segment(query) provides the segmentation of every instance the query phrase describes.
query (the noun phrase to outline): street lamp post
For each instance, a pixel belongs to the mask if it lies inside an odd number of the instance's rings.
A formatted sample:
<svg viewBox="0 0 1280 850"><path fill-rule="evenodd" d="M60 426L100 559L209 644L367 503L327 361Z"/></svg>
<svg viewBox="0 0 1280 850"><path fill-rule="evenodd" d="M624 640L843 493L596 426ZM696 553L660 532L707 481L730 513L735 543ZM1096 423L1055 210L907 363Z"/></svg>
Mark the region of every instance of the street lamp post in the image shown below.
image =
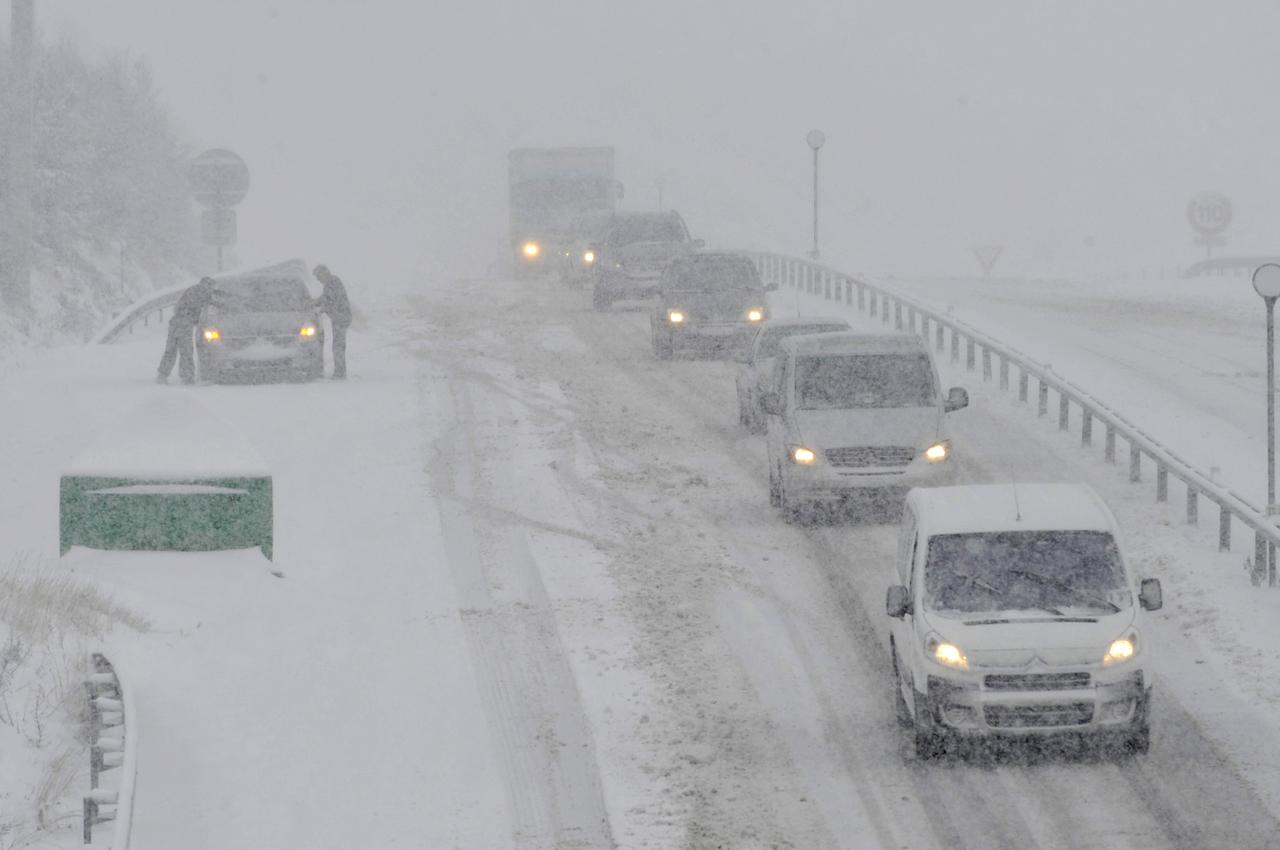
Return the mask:
<svg viewBox="0 0 1280 850"><path fill-rule="evenodd" d="M819 259L818 218L818 152L825 142L825 134L821 131L816 129L809 132L806 137L806 141L813 151L813 248L810 255L815 260Z"/></svg>
<svg viewBox="0 0 1280 850"><path fill-rule="evenodd" d="M1253 272L1252 281L1256 292L1263 298L1266 311L1267 400L1267 436L1268 478L1267 515L1271 517L1277 515L1276 494L1275 370L1275 332L1274 309L1276 301L1280 294L1280 265L1268 263L1260 266ZM1267 566L1268 583L1272 586L1277 585L1275 545L1268 545Z"/></svg>

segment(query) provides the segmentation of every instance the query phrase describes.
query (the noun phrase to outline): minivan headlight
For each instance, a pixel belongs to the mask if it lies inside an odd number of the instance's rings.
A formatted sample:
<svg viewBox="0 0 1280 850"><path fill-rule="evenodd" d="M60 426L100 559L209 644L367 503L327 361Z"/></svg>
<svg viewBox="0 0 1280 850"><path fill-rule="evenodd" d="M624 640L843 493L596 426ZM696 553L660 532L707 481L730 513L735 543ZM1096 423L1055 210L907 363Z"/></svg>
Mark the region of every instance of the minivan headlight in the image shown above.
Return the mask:
<svg viewBox="0 0 1280 850"><path fill-rule="evenodd" d="M586 250L582 256L583 263L586 265L594 264L596 256L594 250Z"/></svg>
<svg viewBox="0 0 1280 850"><path fill-rule="evenodd" d="M1137 652L1137 635L1135 631L1112 641L1103 659L1104 666L1129 661Z"/></svg>
<svg viewBox="0 0 1280 850"><path fill-rule="evenodd" d="M749 322L756 323L762 321L764 317L764 312L763 308L753 307L747 311L747 318Z"/></svg>
<svg viewBox="0 0 1280 850"><path fill-rule="evenodd" d="M317 333L317 329L315 325L309 325L311 324L302 326L299 330L299 336L306 338L315 337Z"/></svg>
<svg viewBox="0 0 1280 850"><path fill-rule="evenodd" d="M208 342L217 342L221 337L219 330L215 328L206 328L203 332L203 338Z"/></svg>
<svg viewBox="0 0 1280 850"><path fill-rule="evenodd" d="M788 455L793 463L801 465L812 465L816 460L816 452L806 447L800 446L792 446L789 450Z"/></svg>
<svg viewBox="0 0 1280 850"><path fill-rule="evenodd" d="M930 635L925 642L925 650L927 655L940 665L966 671L969 667L967 657L957 645L946 641L936 635Z"/></svg>
<svg viewBox="0 0 1280 850"><path fill-rule="evenodd" d="M672 309L668 313L668 319L671 324L683 324L686 318L684 311Z"/></svg>
<svg viewBox="0 0 1280 850"><path fill-rule="evenodd" d="M949 457L950 451L949 443L944 441L932 445L927 448L924 453L925 458L930 462L939 462L945 460Z"/></svg>

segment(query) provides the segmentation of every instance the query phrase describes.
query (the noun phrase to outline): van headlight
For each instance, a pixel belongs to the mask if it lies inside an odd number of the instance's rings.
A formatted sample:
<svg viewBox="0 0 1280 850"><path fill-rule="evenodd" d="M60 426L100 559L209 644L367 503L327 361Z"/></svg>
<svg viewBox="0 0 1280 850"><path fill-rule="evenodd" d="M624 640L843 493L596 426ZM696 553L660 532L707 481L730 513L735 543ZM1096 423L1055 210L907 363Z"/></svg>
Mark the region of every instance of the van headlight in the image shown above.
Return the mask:
<svg viewBox="0 0 1280 850"><path fill-rule="evenodd" d="M594 250L586 250L582 256L583 265L592 265L595 261L596 258Z"/></svg>
<svg viewBox="0 0 1280 850"><path fill-rule="evenodd" d="M939 462L945 460L949 457L950 451L949 443L944 441L932 445L927 448L924 453L925 458L930 462Z"/></svg>
<svg viewBox="0 0 1280 850"><path fill-rule="evenodd" d="M1111 643L1103 659L1103 664L1108 665L1125 662L1129 660L1136 654L1138 635L1132 631L1126 635L1115 640Z"/></svg>
<svg viewBox="0 0 1280 850"><path fill-rule="evenodd" d="M674 309L668 311L668 321L672 324L681 324L685 322L686 316L683 311Z"/></svg>
<svg viewBox="0 0 1280 850"><path fill-rule="evenodd" d="M317 329L315 325L303 325L299 330L299 336L301 337L308 338L315 337L317 333Z"/></svg>
<svg viewBox="0 0 1280 850"><path fill-rule="evenodd" d="M208 342L217 342L221 337L219 330L215 328L206 328L203 332L203 338Z"/></svg>
<svg viewBox="0 0 1280 850"><path fill-rule="evenodd" d="M788 456L793 463L800 465L812 465L816 460L816 451L802 446L793 446L789 448Z"/></svg>
<svg viewBox="0 0 1280 850"><path fill-rule="evenodd" d="M541 245L535 241L530 240L525 242L522 246L522 254L527 259L536 259L541 253Z"/></svg>
<svg viewBox="0 0 1280 850"><path fill-rule="evenodd" d="M967 670L969 666L967 658L960 648L956 645L946 641L936 635L930 635L925 642L925 651L927 655L940 665L962 670Z"/></svg>
<svg viewBox="0 0 1280 850"><path fill-rule="evenodd" d="M756 323L762 321L764 317L764 312L763 308L753 307L747 311L746 315L749 322Z"/></svg>

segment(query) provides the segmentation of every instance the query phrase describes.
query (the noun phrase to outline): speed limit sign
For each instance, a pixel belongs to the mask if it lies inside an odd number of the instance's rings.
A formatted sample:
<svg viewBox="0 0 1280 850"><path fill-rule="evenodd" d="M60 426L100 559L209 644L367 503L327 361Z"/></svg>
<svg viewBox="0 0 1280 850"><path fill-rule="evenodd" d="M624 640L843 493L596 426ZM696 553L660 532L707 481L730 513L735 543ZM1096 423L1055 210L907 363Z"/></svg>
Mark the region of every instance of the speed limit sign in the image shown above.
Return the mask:
<svg viewBox="0 0 1280 850"><path fill-rule="evenodd" d="M1231 223L1233 214L1231 202L1225 195L1215 192L1201 192L1194 196L1188 204L1186 212L1188 221L1193 229L1202 236L1215 236L1223 232Z"/></svg>

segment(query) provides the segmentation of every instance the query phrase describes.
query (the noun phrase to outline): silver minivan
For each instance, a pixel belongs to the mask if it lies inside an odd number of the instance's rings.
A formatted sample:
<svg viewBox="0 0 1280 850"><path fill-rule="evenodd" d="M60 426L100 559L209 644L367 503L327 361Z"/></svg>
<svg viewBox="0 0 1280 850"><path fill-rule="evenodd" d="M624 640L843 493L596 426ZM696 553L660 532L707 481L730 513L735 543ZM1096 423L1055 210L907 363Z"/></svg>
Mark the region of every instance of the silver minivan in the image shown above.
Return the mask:
<svg viewBox="0 0 1280 850"><path fill-rule="evenodd" d="M906 498L893 578L886 599L899 721L913 730L916 756L927 759L946 751L953 739L993 737L1042 737L1064 733L1104 736L1126 752L1145 752L1149 747L1150 661L1152 641L1143 626L1143 613L1163 606L1159 580L1135 582L1122 548L1115 519L1097 494L1084 484L1004 484L915 489Z"/></svg>
<svg viewBox="0 0 1280 850"><path fill-rule="evenodd" d="M844 332L797 336L784 340L774 361L771 389L760 400L766 416L771 503L780 508L789 522L797 520L815 503L836 501L865 490L904 492L913 486L950 483L955 473L945 415L968 405L967 391L955 387L943 398L933 357L922 339L913 335Z"/></svg>

